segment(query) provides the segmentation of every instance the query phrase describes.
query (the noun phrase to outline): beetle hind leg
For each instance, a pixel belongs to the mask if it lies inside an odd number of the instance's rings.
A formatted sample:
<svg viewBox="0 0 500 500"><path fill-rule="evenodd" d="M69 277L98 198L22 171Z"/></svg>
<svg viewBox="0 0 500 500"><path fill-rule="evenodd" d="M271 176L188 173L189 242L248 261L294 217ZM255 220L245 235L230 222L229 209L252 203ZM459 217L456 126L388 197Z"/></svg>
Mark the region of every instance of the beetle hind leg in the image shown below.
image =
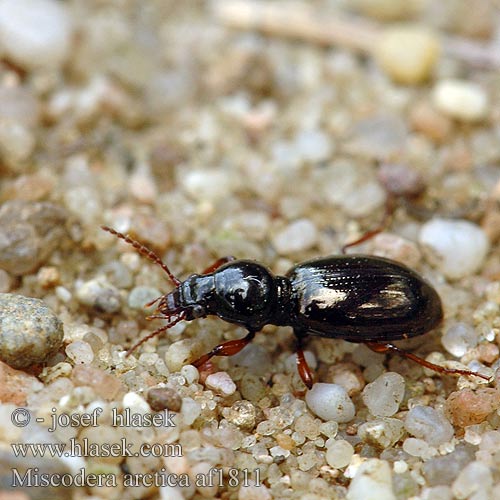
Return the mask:
<svg viewBox="0 0 500 500"><path fill-rule="evenodd" d="M432 363L416 355L406 351L392 344L387 343L365 342L365 343L373 352L381 353L394 352L423 366L436 372L445 374L454 375L476 376L488 381L490 381L490 377L488 377L479 373L467 370L448 368Z"/></svg>

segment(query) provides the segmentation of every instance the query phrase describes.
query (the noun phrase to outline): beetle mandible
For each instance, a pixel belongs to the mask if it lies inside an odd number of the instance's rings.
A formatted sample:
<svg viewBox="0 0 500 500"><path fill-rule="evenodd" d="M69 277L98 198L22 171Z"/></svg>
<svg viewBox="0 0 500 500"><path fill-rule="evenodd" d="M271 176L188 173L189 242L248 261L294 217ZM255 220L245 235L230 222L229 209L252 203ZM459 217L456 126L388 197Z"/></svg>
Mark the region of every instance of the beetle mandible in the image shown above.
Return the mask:
<svg viewBox="0 0 500 500"><path fill-rule="evenodd" d="M200 274L193 274L184 281L179 280L155 253L131 237L106 226L101 228L125 241L164 270L176 289L148 303L147 307L157 304L156 314L149 318L165 319L167 323L139 341L128 351L127 356L143 343L183 320L189 321L213 314L230 323L241 325L249 331L244 338L221 343L191 364L200 367L214 356L231 356L242 350L265 325L291 326L297 339L297 367L304 384L310 389L313 384L313 375L304 357L303 342L307 335L341 339L351 342L364 343L375 352L395 352L433 370L447 374L475 375L489 381L487 376L467 370L444 368L397 347L387 342L421 335L435 328L443 318L441 301L435 289L414 271L402 264L385 258L365 255L338 255L306 261L291 268L285 276L275 276L263 264L248 260L237 260L232 257L221 258Z"/></svg>

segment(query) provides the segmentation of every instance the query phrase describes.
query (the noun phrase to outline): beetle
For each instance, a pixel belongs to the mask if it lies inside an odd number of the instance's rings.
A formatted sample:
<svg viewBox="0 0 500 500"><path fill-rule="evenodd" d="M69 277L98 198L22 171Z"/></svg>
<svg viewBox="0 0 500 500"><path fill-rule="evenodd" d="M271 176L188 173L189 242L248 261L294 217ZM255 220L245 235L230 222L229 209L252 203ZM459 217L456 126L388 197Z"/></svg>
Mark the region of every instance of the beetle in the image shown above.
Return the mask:
<svg viewBox="0 0 500 500"><path fill-rule="evenodd" d="M213 314L228 322L245 327L249 331L245 337L221 343L191 364L199 368L213 357L234 355L243 349L266 324L292 327L297 340L297 368L303 383L310 389L313 384L313 375L304 357L303 344L307 335L341 339L351 342L363 343L376 352L395 352L428 368L444 374L475 375L489 381L487 376L467 370L444 368L388 343L421 335L433 329L442 321L443 313L441 301L435 289L417 273L401 263L384 258L366 255L338 255L306 261L293 266L285 276L275 276L266 266L254 261L223 257L200 274L193 274L184 281L179 280L155 253L131 237L106 226L101 228L125 241L164 270L176 289L148 303L148 307L157 303L156 314L149 318L165 319L167 323L141 340L128 350L127 356L143 343L183 320L190 321Z"/></svg>

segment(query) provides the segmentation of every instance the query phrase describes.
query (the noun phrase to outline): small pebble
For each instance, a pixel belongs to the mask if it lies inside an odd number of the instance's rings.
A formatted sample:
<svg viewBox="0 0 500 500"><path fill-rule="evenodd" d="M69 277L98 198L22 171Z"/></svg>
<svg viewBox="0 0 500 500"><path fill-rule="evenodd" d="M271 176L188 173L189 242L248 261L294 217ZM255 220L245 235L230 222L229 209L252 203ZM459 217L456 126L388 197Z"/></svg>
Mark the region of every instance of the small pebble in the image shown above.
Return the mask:
<svg viewBox="0 0 500 500"><path fill-rule="evenodd" d="M0 270L0 293L6 293L10 291L12 284L12 280L10 275L5 270L1 269Z"/></svg>
<svg viewBox="0 0 500 500"><path fill-rule="evenodd" d="M453 500L453 494L449 486L441 485L443 486L438 486L427 488L423 488L421 496L422 500Z"/></svg>
<svg viewBox="0 0 500 500"><path fill-rule="evenodd" d="M147 396L147 401L153 411L161 411L167 409L175 412L179 412L182 404L182 400L178 392L173 389L169 388L153 388L148 391Z"/></svg>
<svg viewBox="0 0 500 500"><path fill-rule="evenodd" d="M25 368L44 361L52 355L56 353L62 344L64 335L62 323L52 311L46 306L42 300L11 294L0 294L0 359L15 368Z"/></svg>
<svg viewBox="0 0 500 500"><path fill-rule="evenodd" d="M316 226L309 219L301 219L291 223L286 227L275 235L272 242L276 250L279 254L284 256L309 249L317 243L318 233Z"/></svg>
<svg viewBox="0 0 500 500"><path fill-rule="evenodd" d="M434 104L438 110L450 117L466 122L476 122L482 120L487 116L489 103L487 95L482 87L478 84L468 81L456 79L448 79L437 82L432 95Z"/></svg>
<svg viewBox="0 0 500 500"><path fill-rule="evenodd" d="M324 131L312 129L314 130L305 130L298 133L295 140L295 146L297 150L297 154L305 161L315 163L327 160L331 157L333 150L333 141Z"/></svg>
<svg viewBox="0 0 500 500"><path fill-rule="evenodd" d="M464 389L457 391L451 393L446 401L446 414L453 424L462 428L483 422L491 413L500 407L500 391L492 388L481 388L474 391L470 389Z"/></svg>
<svg viewBox="0 0 500 500"><path fill-rule="evenodd" d="M223 416L230 422L245 430L251 431L255 427L257 411L255 406L251 402L242 400L241 401L237 401L229 408L223 408Z"/></svg>
<svg viewBox="0 0 500 500"><path fill-rule="evenodd" d="M489 250L489 242L485 234L479 226L468 221L435 218L423 225L418 236L419 243L430 262L434 265L447 277L451 279L459 279L474 273L481 267Z"/></svg>
<svg viewBox="0 0 500 500"><path fill-rule="evenodd" d="M311 390L306 393L306 402L311 411L319 417L326 421L332 420L341 423L351 421L355 414L355 407L344 388L336 384L316 383Z"/></svg>
<svg viewBox="0 0 500 500"><path fill-rule="evenodd" d="M358 427L358 436L366 443L377 448L382 449L388 448L401 439L404 431L404 425L402 421L394 418L382 418L366 422Z"/></svg>
<svg viewBox="0 0 500 500"><path fill-rule="evenodd" d="M78 340L69 344L66 348L66 353L69 358L76 364L90 364L94 358L94 354L91 347L88 343L83 341Z"/></svg>
<svg viewBox="0 0 500 500"><path fill-rule="evenodd" d="M116 400L119 394L123 392L124 388L122 383L117 377L98 368L88 365L81 364L74 366L71 372L71 380L76 387L84 386L88 386L93 388L97 396L109 401Z"/></svg>
<svg viewBox="0 0 500 500"><path fill-rule="evenodd" d="M405 389L405 379L400 375L393 372L389 372L381 375L373 382L365 386L362 395L363 401L374 416L383 416L388 417L393 415L399 410L399 406L404 397Z"/></svg>
<svg viewBox="0 0 500 500"><path fill-rule="evenodd" d="M11 169L15 171L17 166L28 160L36 145L36 140L31 130L23 125L18 123L0 121L0 150L3 162L7 164Z"/></svg>
<svg viewBox="0 0 500 500"><path fill-rule="evenodd" d="M239 489L237 499L240 500L272 500L273 496L266 485L260 483L258 484L249 479L248 483L243 483Z"/></svg>
<svg viewBox="0 0 500 500"><path fill-rule="evenodd" d="M381 36L376 48L376 56L380 65L395 82L408 85L418 84L428 79L432 73L440 55L440 43L435 34L421 27L415 26L396 26L385 30Z"/></svg>
<svg viewBox="0 0 500 500"><path fill-rule="evenodd" d="M380 233L373 238L371 248L369 253L378 256L395 260L402 263L411 268L416 268L419 263L420 263L422 255L417 245L413 242L392 233Z"/></svg>
<svg viewBox="0 0 500 500"><path fill-rule="evenodd" d="M25 406L28 395L42 389L43 385L37 378L22 371L16 370L12 368L8 365L0 361L0 404L11 403L17 406Z"/></svg>
<svg viewBox="0 0 500 500"><path fill-rule="evenodd" d="M72 27L65 5L53 0L1 0L0 5L0 44L4 53L14 62L24 68L56 67L63 63L69 53L71 45Z"/></svg>
<svg viewBox="0 0 500 500"><path fill-rule="evenodd" d="M327 462L331 467L338 468L342 468L347 466L350 462L354 453L354 448L348 441L344 440L335 440L327 449L326 455L325 457Z"/></svg>
<svg viewBox="0 0 500 500"><path fill-rule="evenodd" d="M450 441L454 434L453 427L443 414L431 407L423 406L415 406L410 410L406 416L404 424L405 428L411 435L424 440L431 446L437 446Z"/></svg>
<svg viewBox="0 0 500 500"><path fill-rule="evenodd" d="M17 200L5 202L0 209L0 267L14 275L21 275L28 274L37 269L61 243L65 234L64 225L66 221L66 213L60 206L46 202L28 202Z"/></svg>
<svg viewBox="0 0 500 500"><path fill-rule="evenodd" d="M186 379L186 383L189 385L199 380L199 372L197 368L192 365L186 365L181 368L180 372L182 376Z"/></svg>
<svg viewBox="0 0 500 500"><path fill-rule="evenodd" d="M135 392L128 392L123 396L122 403L124 409L130 409L131 413L149 414L150 408L148 404L143 397Z"/></svg>
<svg viewBox="0 0 500 500"><path fill-rule="evenodd" d="M172 372L178 372L185 365L203 353L197 351L191 339L182 339L171 344L168 349L165 355L165 362L168 368Z"/></svg>
<svg viewBox="0 0 500 500"><path fill-rule="evenodd" d="M210 389L214 390L219 394L225 396L229 396L235 393L236 389L236 385L230 376L227 372L216 372L216 373L208 375L205 382L206 386Z"/></svg>
<svg viewBox="0 0 500 500"><path fill-rule="evenodd" d="M414 169L402 164L385 162L378 168L377 177L379 181L389 193L398 196L412 196L420 194L425 189L425 185L421 175Z"/></svg>
<svg viewBox="0 0 500 500"><path fill-rule="evenodd" d="M388 462L374 458L369 458L360 465L348 488L346 500L396 500L392 485L392 472Z"/></svg>
<svg viewBox="0 0 500 500"><path fill-rule="evenodd" d="M183 397L182 400L181 412L182 418L182 422L187 426L191 425L201 414L201 408L200 404L189 397Z"/></svg>
<svg viewBox="0 0 500 500"><path fill-rule="evenodd" d="M449 326L443 335L441 340L442 344L449 353L456 357L461 357L465 355L469 349L476 347L478 340L478 335L475 330L471 325L461 322L456 322Z"/></svg>
<svg viewBox="0 0 500 500"><path fill-rule="evenodd" d="M118 289L109 283L105 278L101 276L85 282L78 287L76 291L76 296L79 302L83 304L91 307L100 312L113 313L119 311L121 307L121 297Z"/></svg>
<svg viewBox="0 0 500 500"><path fill-rule="evenodd" d="M368 216L384 204L386 197L386 193L379 183L374 181L369 181L365 182L360 182L352 192L343 200L342 207L348 217L359 218Z"/></svg>
<svg viewBox="0 0 500 500"><path fill-rule="evenodd" d="M18 123L30 128L38 124L40 116L40 104L31 87L18 85L14 86L2 85L0 88L0 121L9 121L14 123ZM22 184L29 178L35 179L39 184L44 182L34 173L33 176L20 176L14 182L15 187L19 181ZM36 190L36 183L29 183L30 186ZM6 2L3 0L1 3L4 8ZM17 188L14 194L19 195Z"/></svg>
<svg viewBox="0 0 500 500"><path fill-rule="evenodd" d="M146 309L146 305L162 295L158 289L152 287L144 286L137 286L132 289L128 297L128 306L133 309L140 310Z"/></svg>
<svg viewBox="0 0 500 500"><path fill-rule="evenodd" d="M489 491L493 485L492 471L487 465L478 461L474 461L465 466L451 486L456 499L486 499L491 498L489 495ZM480 492L479 496L473 495Z"/></svg>
<svg viewBox="0 0 500 500"><path fill-rule="evenodd" d="M351 397L356 394L360 393L364 386L365 382L359 367L353 363L336 363L329 368L325 378L325 382L333 383L342 386L347 391L349 396Z"/></svg>
<svg viewBox="0 0 500 500"><path fill-rule="evenodd" d="M259 376L264 375L269 372L269 366L272 364L270 355L268 350L261 346L255 343L250 343L238 353L230 357L231 363L235 366L245 367L248 373Z"/></svg>
<svg viewBox="0 0 500 500"><path fill-rule="evenodd" d="M410 111L410 121L414 129L420 132L433 141L440 144L444 142L450 135L453 129L452 124L452 120L447 116L437 110L429 102L425 101L416 104Z"/></svg>
<svg viewBox="0 0 500 500"><path fill-rule="evenodd" d="M37 278L38 282L42 288L51 288L58 284L60 279L60 274L57 268L51 266L47 266L39 269L37 274Z"/></svg>
<svg viewBox="0 0 500 500"><path fill-rule="evenodd" d="M191 196L194 200L214 202L230 195L233 189L233 182L232 177L228 172L221 169L191 169L188 171L184 171L180 181L185 192Z"/></svg>
<svg viewBox="0 0 500 500"><path fill-rule="evenodd" d="M428 458L432 452L431 453L431 448L427 442L421 439L415 438L410 438L405 439L403 446L403 450L410 455L416 457L424 458Z"/></svg>

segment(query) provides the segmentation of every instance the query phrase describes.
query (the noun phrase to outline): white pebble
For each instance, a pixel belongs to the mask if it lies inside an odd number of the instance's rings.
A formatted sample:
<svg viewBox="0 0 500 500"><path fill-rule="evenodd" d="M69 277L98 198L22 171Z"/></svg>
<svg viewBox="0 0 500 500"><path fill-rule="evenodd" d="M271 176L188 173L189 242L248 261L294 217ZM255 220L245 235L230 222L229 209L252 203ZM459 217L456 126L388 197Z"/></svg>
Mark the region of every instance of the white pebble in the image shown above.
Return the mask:
<svg viewBox="0 0 500 500"><path fill-rule="evenodd" d="M396 498L392 486L392 472L388 462L379 459L371 458L361 464L348 489L346 500L395 500Z"/></svg>
<svg viewBox="0 0 500 500"><path fill-rule="evenodd" d="M83 283L77 288L76 297L79 302L85 305L90 306L99 311L110 313L117 312L121 306L121 299L119 291L103 277L101 276Z"/></svg>
<svg viewBox="0 0 500 500"><path fill-rule="evenodd" d="M343 199L342 207L348 216L355 218L361 218L369 215L384 204L386 197L386 193L379 183L374 181L370 182L366 182L359 185L347 196Z"/></svg>
<svg viewBox="0 0 500 500"><path fill-rule="evenodd" d="M441 340L442 344L449 353L456 357L462 357L470 349L476 347L478 340L478 336L475 330L472 326L462 322L456 322L449 327L443 335Z"/></svg>
<svg viewBox="0 0 500 500"><path fill-rule="evenodd" d="M461 499L472 498L472 495L479 492L485 493L477 498L490 498L488 492L493 484L493 479L490 467L487 465L478 461L474 461L465 466L461 471L451 486L456 499Z"/></svg>
<svg viewBox="0 0 500 500"><path fill-rule="evenodd" d="M388 372L381 375L373 382L365 386L362 395L363 401L373 415L386 417L394 415L399 409L399 405L403 399L405 390L405 379L400 375L393 372Z"/></svg>
<svg viewBox="0 0 500 500"><path fill-rule="evenodd" d="M192 365L186 365L181 368L180 372L182 376L184 376L188 385L198 381L199 377L199 373L197 368Z"/></svg>
<svg viewBox="0 0 500 500"><path fill-rule="evenodd" d="M423 458L429 456L430 450L429 444L425 441L421 439L408 437L403 443L403 450L407 453L412 456Z"/></svg>
<svg viewBox="0 0 500 500"><path fill-rule="evenodd" d="M467 122L474 122L485 118L488 110L488 99L486 94L482 87L476 83L457 79L449 79L438 82L433 92L433 101L437 109L451 117Z"/></svg>
<svg viewBox="0 0 500 500"><path fill-rule="evenodd" d="M322 419L327 421L332 420L341 423L351 421L355 414L355 408L353 403L344 388L336 384L318 383L305 395L306 402L311 411Z"/></svg>
<svg viewBox="0 0 500 500"><path fill-rule="evenodd" d="M189 397L183 397L182 400L182 405L181 409L182 421L185 426L191 425L201 413L201 407L199 403Z"/></svg>
<svg viewBox="0 0 500 500"><path fill-rule="evenodd" d="M72 294L66 287L62 286L57 286L55 289L56 296L63 302L68 303L72 298Z"/></svg>
<svg viewBox="0 0 500 500"><path fill-rule="evenodd" d="M314 246L317 242L318 234L316 226L309 219L298 219L287 226L281 231L275 235L272 242L277 252L281 255L288 255L292 253L306 250Z"/></svg>
<svg viewBox="0 0 500 500"><path fill-rule="evenodd" d="M396 25L383 31L376 48L376 56L380 65L395 82L412 85L420 83L428 78L431 74L439 57L440 49L439 40L434 33L422 28L415 26Z"/></svg>
<svg viewBox="0 0 500 500"><path fill-rule="evenodd" d="M366 422L358 427L358 436L366 443L379 448L388 448L396 443L402 437L404 430L403 422L395 418L382 418Z"/></svg>
<svg viewBox="0 0 500 500"><path fill-rule="evenodd" d="M69 52L72 28L69 16L63 3L53 0L0 0L0 46L5 54L20 66L29 68L38 67L57 67L64 61Z"/></svg>
<svg viewBox="0 0 500 500"><path fill-rule="evenodd" d="M69 358L76 364L90 364L94 358L94 354L90 345L86 342L79 340L71 343L66 347L66 353Z"/></svg>
<svg viewBox="0 0 500 500"><path fill-rule="evenodd" d="M229 172L218 169L197 169L188 172L184 171L180 181L185 192L198 201L217 201L229 195L233 188L233 179Z"/></svg>
<svg viewBox="0 0 500 500"><path fill-rule="evenodd" d="M172 372L176 372L178 371L191 360L195 358L196 356L193 343L191 339L183 339L171 344L165 354L165 362L168 368Z"/></svg>
<svg viewBox="0 0 500 500"><path fill-rule="evenodd" d="M295 146L296 146L298 155L302 157L303 160L310 162L319 162L327 160L330 158L333 151L333 143L331 138L325 133L320 130L316 130L305 130L300 132L297 136Z"/></svg>
<svg viewBox="0 0 500 500"><path fill-rule="evenodd" d="M350 462L354 453L354 448L348 441L344 440L335 440L327 449L326 456L326 460L328 464L332 467L337 468L342 468L347 466Z"/></svg>
<svg viewBox="0 0 500 500"><path fill-rule="evenodd" d="M206 386L211 389L224 396L229 396L235 393L236 389L236 386L232 379L227 372L218 372L209 375L206 379Z"/></svg>
<svg viewBox="0 0 500 500"><path fill-rule="evenodd" d="M297 355L294 353L287 357L285 361L285 369L287 373L298 372L297 365ZM308 365L313 372L317 367L317 361L315 356L313 352L309 351L304 351L304 356L306 361Z"/></svg>
<svg viewBox="0 0 500 500"><path fill-rule="evenodd" d="M482 229L475 224L464 220L434 219L422 225L419 235L419 242L429 261L438 268L447 277L451 279L458 279L473 274L482 266L489 249L489 241Z"/></svg>
<svg viewBox="0 0 500 500"><path fill-rule="evenodd" d="M453 426L449 422L442 413L431 407L423 406L415 406L407 413L404 424L406 431L416 437L422 439L432 446L437 446L450 441L454 434Z"/></svg>
<svg viewBox="0 0 500 500"><path fill-rule="evenodd" d="M143 398L138 394L134 392L128 392L123 396L122 403L124 408L130 409L130 413L136 413L145 414L150 413L151 410L149 405L144 398Z"/></svg>
<svg viewBox="0 0 500 500"><path fill-rule="evenodd" d="M273 498L269 490L265 485L261 484L257 484L250 480L247 482L243 482L240 487L238 493L238 500L270 500Z"/></svg>
<svg viewBox="0 0 500 500"><path fill-rule="evenodd" d="M0 121L0 151L2 155L8 163L14 165L17 163L27 160L31 154L35 146L36 142L35 137L30 129L23 124L11 121Z"/></svg>

